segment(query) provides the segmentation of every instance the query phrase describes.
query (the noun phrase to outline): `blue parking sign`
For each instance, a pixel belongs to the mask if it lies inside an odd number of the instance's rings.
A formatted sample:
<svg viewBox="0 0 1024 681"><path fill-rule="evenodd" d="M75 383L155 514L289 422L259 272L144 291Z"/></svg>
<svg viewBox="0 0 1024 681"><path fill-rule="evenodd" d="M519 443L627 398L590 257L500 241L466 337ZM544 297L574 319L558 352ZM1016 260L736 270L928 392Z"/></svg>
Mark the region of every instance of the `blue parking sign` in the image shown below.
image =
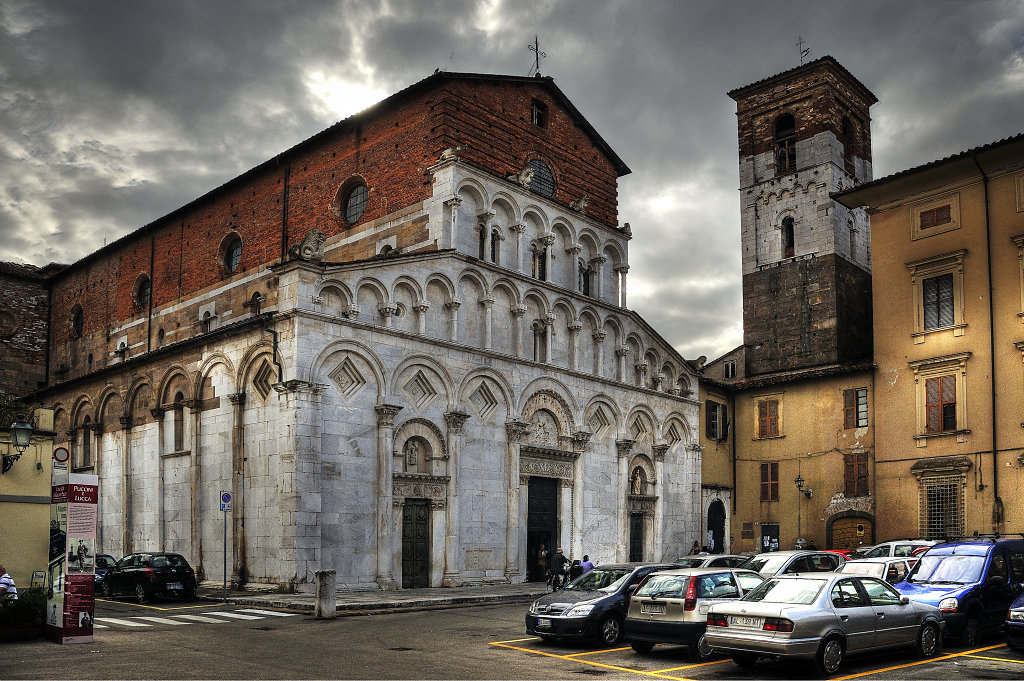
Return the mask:
<svg viewBox="0 0 1024 681"><path fill-rule="evenodd" d="M228 491L220 491L220 511L232 511L232 494Z"/></svg>

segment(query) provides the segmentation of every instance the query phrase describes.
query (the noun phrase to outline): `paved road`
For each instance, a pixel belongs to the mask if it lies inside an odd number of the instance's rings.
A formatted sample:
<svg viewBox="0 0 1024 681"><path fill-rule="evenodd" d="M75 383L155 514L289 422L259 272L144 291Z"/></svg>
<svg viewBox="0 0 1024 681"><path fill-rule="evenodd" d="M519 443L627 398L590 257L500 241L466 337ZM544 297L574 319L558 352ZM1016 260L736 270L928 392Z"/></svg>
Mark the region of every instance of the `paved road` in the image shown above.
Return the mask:
<svg viewBox="0 0 1024 681"><path fill-rule="evenodd" d="M584 643L544 644L523 634L523 605L498 605L346 617L333 620L316 620L304 614L275 613L272 609L205 603L156 602L145 606L99 601L97 611L98 628L94 644L59 646L45 641L0 645L0 679L184 678L561 679L590 676L611 679L693 679L697 680L813 678L808 667L759 663L753 672L744 672L724 658L696 666L688 662L683 648L659 645L649 656L639 656L627 647L607 649ZM995 637L976 649L950 648L925 665L901 652L848 661L836 679L1024 679L1024 655L1010 651Z"/></svg>

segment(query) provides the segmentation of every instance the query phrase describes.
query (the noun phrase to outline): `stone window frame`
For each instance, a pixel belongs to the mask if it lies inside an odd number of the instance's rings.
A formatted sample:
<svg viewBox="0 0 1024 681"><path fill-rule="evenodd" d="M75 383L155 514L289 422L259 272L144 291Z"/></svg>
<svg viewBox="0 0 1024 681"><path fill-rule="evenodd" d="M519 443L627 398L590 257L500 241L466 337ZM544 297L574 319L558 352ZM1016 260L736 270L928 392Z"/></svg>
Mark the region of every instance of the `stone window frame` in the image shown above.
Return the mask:
<svg viewBox="0 0 1024 681"><path fill-rule="evenodd" d="M783 392L758 395L751 397L754 403L753 414L753 440L777 439L785 437L784 424L784 407ZM777 404L776 409L776 430L775 434L769 434L761 437L761 426L760 405L764 402L774 402Z"/></svg>
<svg viewBox="0 0 1024 681"><path fill-rule="evenodd" d="M547 104L535 98L531 99L531 123L538 128L545 129L548 127L549 117L549 110Z"/></svg>
<svg viewBox="0 0 1024 681"><path fill-rule="evenodd" d="M728 434L728 407L725 400L716 395L710 395L705 402L705 434L707 438L719 442L723 441Z"/></svg>
<svg viewBox="0 0 1024 681"><path fill-rule="evenodd" d="M1024 172L1014 175L1014 180L1016 199L1016 213L1024 212Z"/></svg>
<svg viewBox="0 0 1024 681"><path fill-rule="evenodd" d="M137 312L146 311L152 303L152 282L149 276L145 273L140 273L137 277L132 290L132 307ZM147 283L149 287L144 301L142 297L143 288Z"/></svg>
<svg viewBox="0 0 1024 681"><path fill-rule="evenodd" d="M353 227L366 216L366 211L370 206L371 192L365 178L360 175L353 175L346 179L339 187L331 204L330 210L337 223L346 228ZM366 189L366 199L360 213L353 221L347 217L347 205L354 191L361 186Z"/></svg>
<svg viewBox="0 0 1024 681"><path fill-rule="evenodd" d="M956 436L960 438L972 432L968 429L966 379L967 362L972 352L964 352L908 362L909 367L914 371L916 407L915 428L914 438L918 447L926 447L929 439L941 437ZM927 398L926 389L927 379L950 375L955 376L956 414L956 428L952 430L933 432L927 432Z"/></svg>
<svg viewBox="0 0 1024 681"><path fill-rule="evenodd" d="M960 249L905 263L911 275L912 298L913 302L914 330L911 336L915 344L925 343L928 335L951 330L955 337L963 336L967 325L965 317L964 270L963 262L968 250ZM940 276L946 274L953 274L953 324L925 330L924 312L924 280Z"/></svg>
<svg viewBox="0 0 1024 681"><path fill-rule="evenodd" d="M217 261L223 277L230 277L242 270L242 258L244 255L244 242L238 233L235 229L231 229L223 238L219 247L217 257ZM229 253L232 249L236 242L239 250L238 263L232 268L231 264L228 259Z"/></svg>
<svg viewBox="0 0 1024 681"><path fill-rule="evenodd" d="M910 205L911 235L911 240L917 240L927 238L939 234L959 229L961 224L960 213L959 192L954 192L919 202ZM922 229L920 225L922 213L940 208L948 204L950 209L950 221L939 225Z"/></svg>
<svg viewBox="0 0 1024 681"><path fill-rule="evenodd" d="M1017 254L1020 292L1020 311L1016 314L1024 324L1024 234L1020 234L1015 236L1011 237L1011 241L1016 245L1018 250ZM1024 173L1019 179L1024 181ZM1017 211L1021 212L1020 207Z"/></svg>
<svg viewBox="0 0 1024 681"><path fill-rule="evenodd" d="M84 311L81 305L77 303L72 307L69 319L71 330L71 339L77 339L82 337L84 333Z"/></svg>
<svg viewBox="0 0 1024 681"><path fill-rule="evenodd" d="M862 386L843 390L844 405L843 409L844 417L844 429L849 429L865 427L869 426L868 409L868 392L867 387ZM861 397L863 397L864 408L862 417L860 405ZM851 395L853 403L852 407L847 404Z"/></svg>

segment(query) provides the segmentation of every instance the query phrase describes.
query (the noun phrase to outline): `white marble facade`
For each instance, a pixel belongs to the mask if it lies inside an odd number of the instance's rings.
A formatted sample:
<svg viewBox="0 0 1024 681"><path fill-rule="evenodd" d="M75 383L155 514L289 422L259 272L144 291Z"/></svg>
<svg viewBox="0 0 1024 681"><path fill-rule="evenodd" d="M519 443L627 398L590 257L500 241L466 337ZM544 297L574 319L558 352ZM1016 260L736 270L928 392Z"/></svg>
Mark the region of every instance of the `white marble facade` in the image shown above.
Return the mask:
<svg viewBox="0 0 1024 681"><path fill-rule="evenodd" d="M211 581L221 578L223 517L216 507L218 490L233 490L236 504L228 523L228 574L243 581L310 587L317 569L335 569L340 587L395 588L403 585L403 515L408 504L429 507L427 572L430 586L526 579L530 477L557 480L557 539L568 554L607 563L630 558L631 513L643 518L642 559L674 559L700 537L702 517L695 371L636 314L625 309L628 231L615 229L452 159L433 168L434 196L400 218L428 217L429 241L396 254L392 238L380 237L381 258L353 263L332 263L332 253L358 237L328 239L323 260L294 260L254 275L279 280L280 294L270 324L279 345L274 357L270 334L256 328L208 345L200 362L172 370L155 391L153 404L170 405L181 392L181 406L155 410L156 422L96 435L104 497L101 503L102 546L108 551L158 549L185 551ZM357 238L371 239L395 225L385 221ZM531 275L542 257L547 281Z"/></svg>

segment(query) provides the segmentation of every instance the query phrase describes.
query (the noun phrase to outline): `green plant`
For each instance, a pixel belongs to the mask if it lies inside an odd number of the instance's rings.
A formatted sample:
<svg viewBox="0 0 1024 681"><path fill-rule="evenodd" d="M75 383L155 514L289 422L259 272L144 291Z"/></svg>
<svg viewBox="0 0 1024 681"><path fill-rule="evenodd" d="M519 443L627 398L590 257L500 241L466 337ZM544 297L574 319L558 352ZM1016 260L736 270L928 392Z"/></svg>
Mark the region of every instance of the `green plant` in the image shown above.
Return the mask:
<svg viewBox="0 0 1024 681"><path fill-rule="evenodd" d="M0 598L0 628L23 624L42 623L45 615L46 599L45 593L41 587L33 587L25 590L19 590L18 599Z"/></svg>

